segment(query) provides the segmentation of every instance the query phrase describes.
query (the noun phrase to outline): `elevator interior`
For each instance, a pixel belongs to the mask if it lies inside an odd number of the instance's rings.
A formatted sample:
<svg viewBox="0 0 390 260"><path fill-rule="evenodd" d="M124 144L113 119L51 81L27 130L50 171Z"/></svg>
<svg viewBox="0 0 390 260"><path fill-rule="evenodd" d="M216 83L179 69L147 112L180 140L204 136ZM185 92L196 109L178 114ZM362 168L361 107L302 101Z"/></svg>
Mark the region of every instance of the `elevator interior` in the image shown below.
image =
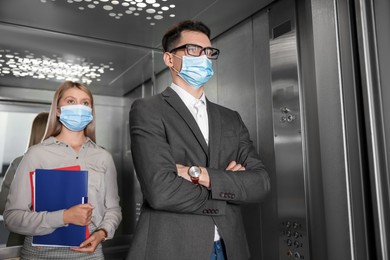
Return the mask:
<svg viewBox="0 0 390 260"><path fill-rule="evenodd" d="M387 168L390 124L388 104L383 101L390 97L388 69L390 36L388 31L390 7L388 1L338 0L333 1L311 0L252 0L241 3L232 0L194 1L116 1L5 0L0 2L0 159L4 169L11 160L24 152L27 143L29 126L35 114L41 111L48 111L53 92L64 79L63 71L69 72L73 77L90 85L96 101L98 143L112 153L117 168L122 208L124 217L114 239L104 245L107 259L122 259L128 248L139 213L142 198L132 164L128 128L128 113L133 100L162 92L170 83L169 73L163 65L160 41L163 33L172 23L185 19L200 19L212 29L212 44L221 50L221 55L214 65L215 75L206 87L206 94L210 100L238 111L249 129L253 141L270 173L272 188L270 197L261 205L242 206L252 260L313 259L317 260L338 259L389 259L389 173ZM0 246L0 259L17 255L19 248L6 248ZM0 238L3 245L6 238L6 230L1 226Z"/></svg>

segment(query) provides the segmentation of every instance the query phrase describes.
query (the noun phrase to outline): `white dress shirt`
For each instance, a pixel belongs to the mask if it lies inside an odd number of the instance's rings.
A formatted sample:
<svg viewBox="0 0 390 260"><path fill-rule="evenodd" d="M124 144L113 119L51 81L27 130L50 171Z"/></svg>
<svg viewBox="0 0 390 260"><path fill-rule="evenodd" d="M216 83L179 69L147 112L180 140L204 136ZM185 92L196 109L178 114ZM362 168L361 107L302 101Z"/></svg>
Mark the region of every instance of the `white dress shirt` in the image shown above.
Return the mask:
<svg viewBox="0 0 390 260"><path fill-rule="evenodd" d="M194 117L204 137L207 144L209 143L209 129L207 109L207 105L204 91L200 99L197 99L185 90L177 85L172 83L170 87L176 92ZM218 232L217 226L215 226L214 241L220 240L220 236ZM201 101L203 105L197 108L196 108L195 104Z"/></svg>

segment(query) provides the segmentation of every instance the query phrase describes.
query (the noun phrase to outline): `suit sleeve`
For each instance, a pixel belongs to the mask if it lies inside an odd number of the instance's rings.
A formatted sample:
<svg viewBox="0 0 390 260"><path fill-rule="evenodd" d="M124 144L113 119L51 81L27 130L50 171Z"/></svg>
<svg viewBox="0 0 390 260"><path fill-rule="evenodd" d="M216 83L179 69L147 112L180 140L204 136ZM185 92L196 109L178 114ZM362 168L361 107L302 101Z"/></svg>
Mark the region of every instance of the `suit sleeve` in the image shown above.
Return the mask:
<svg viewBox="0 0 390 260"><path fill-rule="evenodd" d="M226 201L212 200L210 191L204 187L199 185L194 185L177 175L176 163L173 157L166 137L164 123L162 114L164 113L163 109L152 102L147 102L141 99L134 102L130 112L130 124L131 146L132 154L136 173L142 189L144 198L152 208L159 210L181 213L185 213L205 215L212 211L214 215L223 215L225 211Z"/></svg>
<svg viewBox="0 0 390 260"><path fill-rule="evenodd" d="M253 203L262 201L270 191L270 181L269 176L265 168L250 139L249 133L240 116L237 112L235 112L236 120L230 120L231 124L236 124L235 128L238 132L237 144L238 150L233 154L236 156L226 161L226 167L230 161L234 160L238 163L242 164L246 169L245 171L228 171L220 169L216 169L208 168L211 184L212 198L218 200L222 200L237 204ZM232 146L236 149L233 141L230 146Z"/></svg>

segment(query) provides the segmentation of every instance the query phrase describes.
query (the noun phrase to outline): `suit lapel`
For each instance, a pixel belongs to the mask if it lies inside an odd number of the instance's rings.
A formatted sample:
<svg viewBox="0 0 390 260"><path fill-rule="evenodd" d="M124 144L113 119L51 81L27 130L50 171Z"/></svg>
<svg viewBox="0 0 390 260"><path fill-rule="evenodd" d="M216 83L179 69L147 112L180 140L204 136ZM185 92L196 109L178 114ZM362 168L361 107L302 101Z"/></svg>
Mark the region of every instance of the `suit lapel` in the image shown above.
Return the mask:
<svg viewBox="0 0 390 260"><path fill-rule="evenodd" d="M218 109L216 105L208 100L207 101L207 106L209 122L209 150L209 162L208 166L211 167L218 167L219 154L219 150L221 141L221 117Z"/></svg>
<svg viewBox="0 0 390 260"><path fill-rule="evenodd" d="M201 146L206 155L208 155L208 147L206 142L197 123L191 113L188 109L184 103L180 98L175 91L168 87L162 94L163 97L170 106L174 108L176 112L180 115L189 127Z"/></svg>

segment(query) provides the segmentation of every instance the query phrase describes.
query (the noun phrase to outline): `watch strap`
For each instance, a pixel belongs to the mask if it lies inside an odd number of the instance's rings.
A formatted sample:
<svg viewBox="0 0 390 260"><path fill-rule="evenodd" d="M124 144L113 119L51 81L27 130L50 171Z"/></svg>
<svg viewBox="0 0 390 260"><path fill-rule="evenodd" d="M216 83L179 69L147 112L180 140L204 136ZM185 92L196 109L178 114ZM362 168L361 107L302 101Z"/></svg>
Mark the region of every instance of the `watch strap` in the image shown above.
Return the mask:
<svg viewBox="0 0 390 260"><path fill-rule="evenodd" d="M192 182L195 184L199 184L199 178L190 177Z"/></svg>

